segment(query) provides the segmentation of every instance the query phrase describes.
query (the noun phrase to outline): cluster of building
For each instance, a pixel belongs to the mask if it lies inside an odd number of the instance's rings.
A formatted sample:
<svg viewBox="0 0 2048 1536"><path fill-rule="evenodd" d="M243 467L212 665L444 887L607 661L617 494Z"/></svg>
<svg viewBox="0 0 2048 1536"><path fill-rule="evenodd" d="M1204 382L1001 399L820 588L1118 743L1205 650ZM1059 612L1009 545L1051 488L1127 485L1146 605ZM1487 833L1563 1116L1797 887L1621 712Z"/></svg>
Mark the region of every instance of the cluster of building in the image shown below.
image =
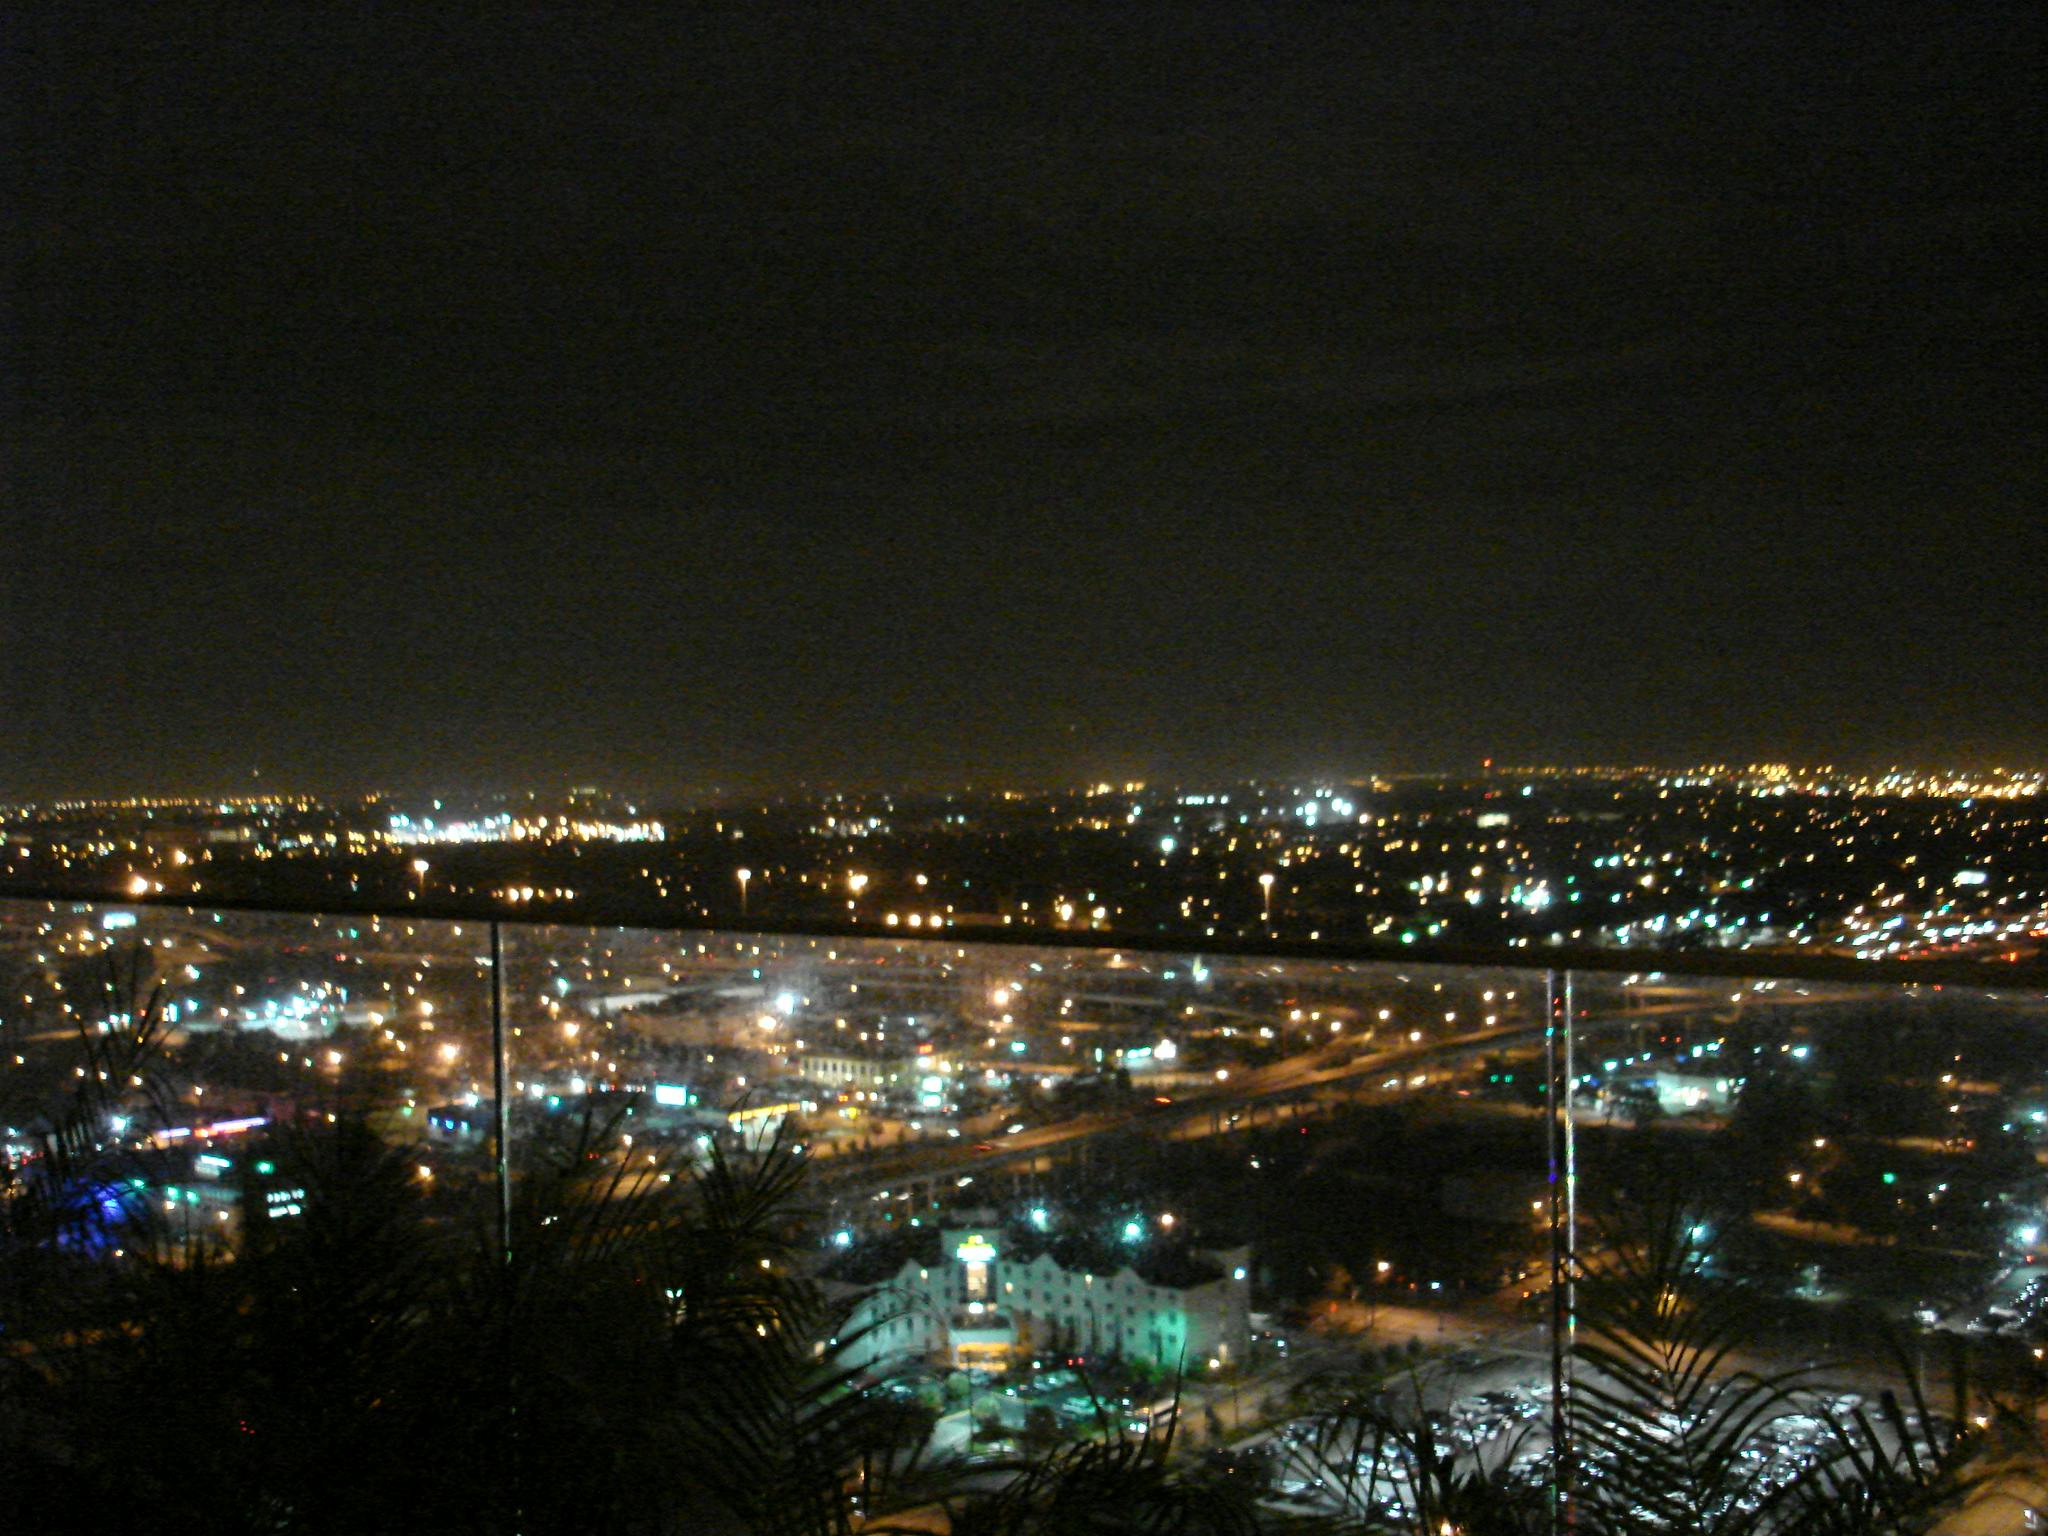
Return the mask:
<svg viewBox="0 0 2048 1536"><path fill-rule="evenodd" d="M1841 949L1883 957L1941 952L2032 954L2048 931L2048 830L2040 772L1866 774L1761 764L1661 769L1492 769L1468 776L1399 775L1308 785L1255 782L1200 788L1109 782L1074 791L848 796L653 813L598 791L394 804L384 799L77 803L0 808L0 879L97 878L111 889L232 896L289 880L296 895L371 897L399 905L441 897L486 899L569 918L592 899L666 918L856 922L907 935L986 927L1175 931L1208 939L1238 935L1452 941Z"/></svg>

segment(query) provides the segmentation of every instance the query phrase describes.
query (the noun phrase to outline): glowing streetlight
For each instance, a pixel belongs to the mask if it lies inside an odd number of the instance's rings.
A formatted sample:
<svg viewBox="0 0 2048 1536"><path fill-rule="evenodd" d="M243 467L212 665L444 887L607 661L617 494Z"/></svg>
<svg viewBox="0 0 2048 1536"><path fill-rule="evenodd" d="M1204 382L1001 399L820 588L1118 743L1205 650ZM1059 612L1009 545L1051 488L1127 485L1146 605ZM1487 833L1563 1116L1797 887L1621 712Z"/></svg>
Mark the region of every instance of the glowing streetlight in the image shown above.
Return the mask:
<svg viewBox="0 0 2048 1536"><path fill-rule="evenodd" d="M1258 875L1258 882L1262 890L1263 912L1264 920L1269 924L1271 919L1271 895L1276 876L1269 871Z"/></svg>
<svg viewBox="0 0 2048 1536"><path fill-rule="evenodd" d="M741 915L745 917L747 910L748 883L752 877L752 870L743 867L735 870L740 892Z"/></svg>

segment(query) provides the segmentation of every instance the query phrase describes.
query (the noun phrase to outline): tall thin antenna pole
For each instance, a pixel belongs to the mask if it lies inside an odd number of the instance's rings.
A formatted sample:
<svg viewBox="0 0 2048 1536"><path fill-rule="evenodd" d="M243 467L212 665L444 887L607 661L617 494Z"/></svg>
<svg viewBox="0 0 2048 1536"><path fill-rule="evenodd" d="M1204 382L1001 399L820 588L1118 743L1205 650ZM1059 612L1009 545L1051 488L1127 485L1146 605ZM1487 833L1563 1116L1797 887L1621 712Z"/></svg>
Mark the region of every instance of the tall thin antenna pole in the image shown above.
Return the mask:
<svg viewBox="0 0 2048 1536"><path fill-rule="evenodd" d="M1565 1214L1563 1269L1564 1291L1563 1301L1564 1333L1560 1348L1563 1365L1563 1419L1565 1434L1557 1474L1566 1528L1573 1526L1576 1472L1574 1434L1578 1203L1575 1112L1576 1066L1576 999L1575 974L1568 970L1564 976L1563 1081L1562 1120Z"/></svg>
<svg viewBox="0 0 2048 1536"><path fill-rule="evenodd" d="M1550 1331L1552 1473L1550 1527L1555 1536L1570 1528L1571 1401L1571 1342L1574 1323L1572 1280L1576 1233L1575 1148L1571 1108L1573 1063L1571 1013L1573 997L1570 975L1551 970L1545 973L1546 1026L1544 1036L1546 1148L1549 1186L1548 1231L1550 1254Z"/></svg>
<svg viewBox="0 0 2048 1536"><path fill-rule="evenodd" d="M490 924L492 1048L494 1099L494 1170L497 1189L499 1249L503 1263L510 1265L512 1240L511 1189L509 1162L509 1113L504 1006L502 925L495 920Z"/></svg>

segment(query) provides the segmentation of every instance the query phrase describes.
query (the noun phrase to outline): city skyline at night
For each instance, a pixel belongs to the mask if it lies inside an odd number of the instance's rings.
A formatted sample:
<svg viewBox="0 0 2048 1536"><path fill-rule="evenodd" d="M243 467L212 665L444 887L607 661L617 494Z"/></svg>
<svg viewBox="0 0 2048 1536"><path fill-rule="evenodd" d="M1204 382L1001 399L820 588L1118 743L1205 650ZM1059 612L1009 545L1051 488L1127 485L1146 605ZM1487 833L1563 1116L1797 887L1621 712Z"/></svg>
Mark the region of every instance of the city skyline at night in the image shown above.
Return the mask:
<svg viewBox="0 0 2048 1536"><path fill-rule="evenodd" d="M1 53L0 380L0 1521L40 1530L851 1536L860 1531L1386 1536L2027 1536L2048 1514L2048 265L2043 10L2008 0L1855 7L1258 3L451 7L161 2L13 7Z"/></svg>
<svg viewBox="0 0 2048 1536"><path fill-rule="evenodd" d="M516 918L636 923L816 925L879 933L1042 931L1123 935L1140 942L1537 946L2019 962L2037 957L2048 927L2042 774L1862 775L1767 765L1658 770L1501 768L1473 776L1376 776L1346 782L1099 783L1056 790L834 792L645 802L588 785L562 794L91 800L0 806L0 892L292 904L322 911L403 905L423 913L496 912Z"/></svg>

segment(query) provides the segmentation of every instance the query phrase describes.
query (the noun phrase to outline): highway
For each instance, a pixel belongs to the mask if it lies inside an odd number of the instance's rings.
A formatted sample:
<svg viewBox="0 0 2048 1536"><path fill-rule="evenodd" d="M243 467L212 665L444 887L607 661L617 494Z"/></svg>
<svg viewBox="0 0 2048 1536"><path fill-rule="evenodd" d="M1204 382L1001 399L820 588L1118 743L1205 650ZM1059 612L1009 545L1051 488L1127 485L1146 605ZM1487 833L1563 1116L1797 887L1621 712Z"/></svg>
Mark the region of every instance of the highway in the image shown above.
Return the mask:
<svg viewBox="0 0 2048 1536"><path fill-rule="evenodd" d="M999 1144L946 1141L822 1160L814 1176L840 1197L1028 1167L1077 1152L1092 1138L1137 1128L1165 1137L1208 1118L1309 1099L1325 1092L1395 1076L1405 1079L1419 1067L1444 1067L1470 1056L1541 1043L1547 1026L1538 1024L1488 1028L1362 1053L1355 1042L1340 1041L1234 1077L1228 1087L1173 1098L1171 1102L1129 1111L1094 1113L1004 1136ZM1580 1041L1657 1019L1699 1014L1727 1005L1725 995L1582 1016L1574 1031ZM1804 1001L1819 1003L1838 1000L1818 992Z"/></svg>

